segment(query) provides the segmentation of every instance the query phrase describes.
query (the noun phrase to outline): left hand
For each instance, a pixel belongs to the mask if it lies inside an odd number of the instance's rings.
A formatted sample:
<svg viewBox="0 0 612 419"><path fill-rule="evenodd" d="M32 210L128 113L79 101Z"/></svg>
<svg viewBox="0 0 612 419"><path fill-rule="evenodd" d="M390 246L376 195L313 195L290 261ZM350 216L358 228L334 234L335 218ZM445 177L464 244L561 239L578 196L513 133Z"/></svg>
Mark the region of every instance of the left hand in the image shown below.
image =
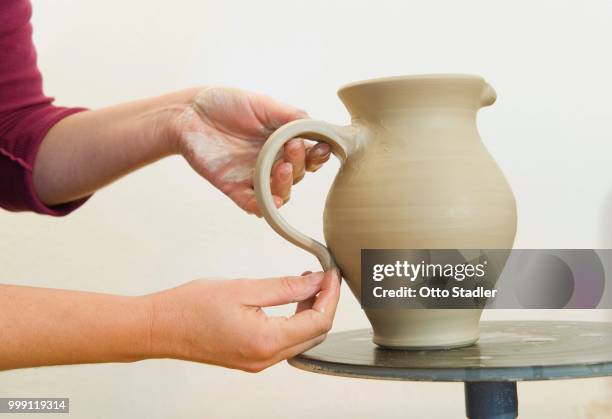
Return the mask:
<svg viewBox="0 0 612 419"><path fill-rule="evenodd" d="M304 111L281 103L267 96L231 88L217 87L211 87L194 90L190 105L181 110L171 123L171 135L179 153L183 155L195 171L205 178L247 212L261 216L253 188L253 174L259 151L269 136L279 127L291 121L308 117ZM276 206L280 207L289 200L292 185L300 181L307 171L315 171L330 158L330 146L324 143L307 144L301 139L297 138L290 141L285 145L283 155L275 164L272 170L271 181L272 193Z"/></svg>
<svg viewBox="0 0 612 419"><path fill-rule="evenodd" d="M262 279L208 280L196 280L175 288L137 298L148 309L150 330L147 358L175 358L211 364L257 373L268 367L305 351L322 342L332 326L340 294L340 276L337 269L329 272L306 273L301 276ZM297 302L295 314L288 317L269 316L263 308L287 304Z"/></svg>

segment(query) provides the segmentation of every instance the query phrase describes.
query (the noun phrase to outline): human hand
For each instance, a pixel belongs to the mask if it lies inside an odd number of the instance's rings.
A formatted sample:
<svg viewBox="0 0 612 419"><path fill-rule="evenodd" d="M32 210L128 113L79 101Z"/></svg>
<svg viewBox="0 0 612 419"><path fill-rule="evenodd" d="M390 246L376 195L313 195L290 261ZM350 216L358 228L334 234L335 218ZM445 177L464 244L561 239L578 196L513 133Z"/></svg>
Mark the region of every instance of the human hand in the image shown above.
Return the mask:
<svg viewBox="0 0 612 419"><path fill-rule="evenodd" d="M151 357L158 358L167 357L207 363L252 372L258 372L274 364L303 352L323 341L331 327L339 298L340 280L337 269L329 272L306 273L302 276L266 279L210 280L196 280L173 289L143 297L149 300L151 311ZM295 314L290 317L270 317L261 308L286 304L298 302Z"/></svg>
<svg viewBox="0 0 612 419"><path fill-rule="evenodd" d="M253 174L257 157L261 148L268 137L279 127L291 121L308 117L304 111L280 103L269 97L255 93L224 87L210 87L192 91L190 104L180 111L171 121L171 137L178 152L183 155L195 171L205 178L247 212L260 215L253 187ZM272 193L277 208L288 201L292 185L300 181L307 171L315 171L330 158L330 146L324 143L307 144L301 139L297 138L288 142L284 148L283 154L273 167L271 178Z"/></svg>

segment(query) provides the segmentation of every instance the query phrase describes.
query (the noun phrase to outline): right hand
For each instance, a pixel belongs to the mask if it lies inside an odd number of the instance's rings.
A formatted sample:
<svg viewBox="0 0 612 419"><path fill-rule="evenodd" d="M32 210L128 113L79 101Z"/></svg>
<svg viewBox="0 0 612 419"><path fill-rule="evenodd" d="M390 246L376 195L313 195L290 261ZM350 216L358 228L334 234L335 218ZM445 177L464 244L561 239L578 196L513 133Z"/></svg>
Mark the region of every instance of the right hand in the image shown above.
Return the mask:
<svg viewBox="0 0 612 419"><path fill-rule="evenodd" d="M298 277L286 277L269 279L207 280L196 280L173 289L143 297L149 299L151 310L151 357L156 358L168 357L212 364L252 372L258 372L274 364L303 352L322 342L332 325L339 297L340 279L337 269L329 272L308 273ZM286 304L298 302L295 314L290 317L270 317L261 308Z"/></svg>

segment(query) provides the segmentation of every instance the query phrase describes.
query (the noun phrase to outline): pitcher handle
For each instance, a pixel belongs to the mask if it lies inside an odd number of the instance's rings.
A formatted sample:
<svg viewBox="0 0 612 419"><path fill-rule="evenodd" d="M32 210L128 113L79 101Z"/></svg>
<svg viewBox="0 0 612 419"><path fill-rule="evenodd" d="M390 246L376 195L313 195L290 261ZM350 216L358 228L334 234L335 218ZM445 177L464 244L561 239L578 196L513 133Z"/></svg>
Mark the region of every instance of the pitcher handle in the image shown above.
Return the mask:
<svg viewBox="0 0 612 419"><path fill-rule="evenodd" d="M301 137L323 142L330 145L332 153L340 160L341 164L345 162L349 155L357 145L355 140L357 129L353 126L338 126L323 121L308 119L303 119L290 122L277 129L268 139L259 154L256 164L254 175L254 187L257 201L263 215L270 226L281 236L290 242L316 256L325 271L337 267L332 254L326 246L310 237L300 232L289 224L281 215L275 205L272 195L270 181L272 166L279 155L285 143L294 138Z"/></svg>

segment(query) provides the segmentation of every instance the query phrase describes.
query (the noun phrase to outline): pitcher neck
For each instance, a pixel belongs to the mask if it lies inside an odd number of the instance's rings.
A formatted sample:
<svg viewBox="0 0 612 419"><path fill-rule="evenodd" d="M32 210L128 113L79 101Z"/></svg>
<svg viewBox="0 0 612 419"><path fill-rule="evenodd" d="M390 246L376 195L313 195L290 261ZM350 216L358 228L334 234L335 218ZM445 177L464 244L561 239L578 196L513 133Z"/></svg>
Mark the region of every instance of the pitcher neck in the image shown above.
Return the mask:
<svg viewBox="0 0 612 419"><path fill-rule="evenodd" d="M496 95L492 87L488 85L482 77L469 75L423 75L419 76L408 76L369 80L348 85L340 89L338 94L354 120L362 120L375 123L381 120L391 120L397 118L408 119L439 116L456 117L465 120L474 119L477 111L482 107L490 105L495 101Z"/></svg>

